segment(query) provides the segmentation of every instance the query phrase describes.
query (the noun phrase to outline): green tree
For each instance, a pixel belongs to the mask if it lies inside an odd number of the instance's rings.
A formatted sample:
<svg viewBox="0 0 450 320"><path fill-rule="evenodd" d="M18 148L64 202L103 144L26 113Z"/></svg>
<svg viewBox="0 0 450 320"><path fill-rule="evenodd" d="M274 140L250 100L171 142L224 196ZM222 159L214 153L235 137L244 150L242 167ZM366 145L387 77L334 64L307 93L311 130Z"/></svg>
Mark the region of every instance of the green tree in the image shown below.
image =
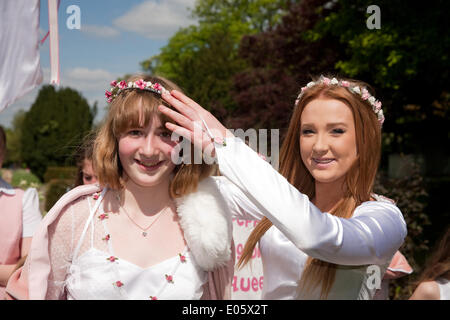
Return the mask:
<svg viewBox="0 0 450 320"><path fill-rule="evenodd" d="M384 109L388 120L384 126L385 133L390 133L385 140L385 147L397 152L429 152L433 149L438 149L440 145L448 140L449 131L447 124L449 119L448 104L450 85L450 61L449 57L450 47L450 37L448 23L449 1L433 0L425 2L395 1L380 0L376 2L380 10L380 29L369 29L365 23L370 14L365 10L374 2L367 0L344 0L336 3L331 14L310 30L308 36L315 41L324 37L332 37L339 40L345 47L334 67L337 71L351 77L362 79L376 87L380 97L384 102ZM423 132L433 132L430 136ZM431 135L439 139L429 139Z"/></svg>
<svg viewBox="0 0 450 320"><path fill-rule="evenodd" d="M42 179L47 167L50 166L62 166L67 164L72 161L71 156L73 148L80 144L82 138L88 133L91 128L94 116L95 108L91 109L86 100L76 91L70 88L62 88L58 91L52 86L47 85L41 88L36 99L31 108L26 114L23 125L23 129L21 142L22 146L22 156L24 161L37 176Z"/></svg>
<svg viewBox="0 0 450 320"><path fill-rule="evenodd" d="M224 1L198 0L192 12L192 16L197 19L199 25L194 25L181 29L170 39L168 44L161 49L161 53L141 63L142 68L146 71L168 78L176 83L194 99L206 107L231 109L236 106L230 94L233 84L233 76L244 69L245 61L238 54L239 44L242 37L247 34L257 33L271 28L279 21L288 0L232 0Z"/></svg>
<svg viewBox="0 0 450 320"><path fill-rule="evenodd" d="M4 163L5 167L10 165L21 166L22 162L21 147L21 142L24 120L27 113L23 110L19 110L14 116L12 125L12 129L6 129L7 141L7 151L6 158Z"/></svg>

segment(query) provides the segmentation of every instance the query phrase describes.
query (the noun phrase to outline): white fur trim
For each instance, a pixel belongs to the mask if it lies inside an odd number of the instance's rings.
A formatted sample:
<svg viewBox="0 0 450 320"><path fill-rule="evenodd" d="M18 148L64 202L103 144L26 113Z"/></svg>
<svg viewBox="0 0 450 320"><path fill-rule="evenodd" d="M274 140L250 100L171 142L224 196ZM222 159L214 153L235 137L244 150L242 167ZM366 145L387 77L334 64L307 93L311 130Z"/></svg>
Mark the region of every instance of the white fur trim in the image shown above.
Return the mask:
<svg viewBox="0 0 450 320"><path fill-rule="evenodd" d="M184 232L184 236L197 264L206 271L211 271L216 268L226 265L231 256L232 224L231 217L227 211L228 207L220 192L216 183L213 177L208 177L199 183L197 191L180 198L175 199L177 206L177 211L180 218L180 224Z"/></svg>

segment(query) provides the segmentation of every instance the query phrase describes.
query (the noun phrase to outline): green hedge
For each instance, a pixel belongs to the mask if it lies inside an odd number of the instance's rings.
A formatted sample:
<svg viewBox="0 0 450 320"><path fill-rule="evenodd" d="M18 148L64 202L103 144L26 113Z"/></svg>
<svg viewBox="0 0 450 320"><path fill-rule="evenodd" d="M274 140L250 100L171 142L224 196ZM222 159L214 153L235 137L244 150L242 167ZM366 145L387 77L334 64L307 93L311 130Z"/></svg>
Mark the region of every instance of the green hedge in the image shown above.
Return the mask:
<svg viewBox="0 0 450 320"><path fill-rule="evenodd" d="M46 194L45 210L48 212L59 199L63 195L71 188L73 187L73 180L53 179L55 180L51 180L48 184L48 188Z"/></svg>
<svg viewBox="0 0 450 320"><path fill-rule="evenodd" d="M46 183L56 179L59 180L70 180L75 181L76 176L77 172L77 168L75 167L48 167L44 175L44 180Z"/></svg>
<svg viewBox="0 0 450 320"><path fill-rule="evenodd" d="M24 190L30 187L38 188L41 184L39 178L28 170L24 169L18 169L20 170L15 170L13 173L11 184L14 187L16 187L24 189Z"/></svg>

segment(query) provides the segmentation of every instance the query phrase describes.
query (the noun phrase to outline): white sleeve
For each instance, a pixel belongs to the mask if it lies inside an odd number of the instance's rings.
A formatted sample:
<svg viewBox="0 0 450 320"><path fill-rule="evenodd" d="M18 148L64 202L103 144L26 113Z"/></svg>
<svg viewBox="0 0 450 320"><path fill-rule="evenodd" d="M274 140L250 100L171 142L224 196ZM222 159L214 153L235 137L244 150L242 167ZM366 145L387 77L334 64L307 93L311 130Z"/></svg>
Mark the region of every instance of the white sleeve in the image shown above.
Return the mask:
<svg viewBox="0 0 450 320"><path fill-rule="evenodd" d="M406 225L399 209L394 205L389 203L370 201L359 206L350 219L340 218L327 213L323 213L309 201L308 197L300 192L242 141L238 138L227 138L226 146L216 145L216 151L220 172L240 189L261 215L265 216L291 241L300 249L311 257L336 264L347 265L383 264L389 261L403 242L406 235Z"/></svg>
<svg viewBox="0 0 450 320"><path fill-rule="evenodd" d="M226 211L231 213L231 218L235 218L245 220L261 220L264 216L260 211L248 198L245 194L241 189L231 182L225 177L221 176L214 176L217 185L227 204L229 209L230 210Z"/></svg>
<svg viewBox="0 0 450 320"><path fill-rule="evenodd" d="M23 224L22 236L23 238L28 237L32 237L37 227L42 220L42 216L39 207L39 198L37 190L34 188L28 188L24 193L22 201L22 226Z"/></svg>

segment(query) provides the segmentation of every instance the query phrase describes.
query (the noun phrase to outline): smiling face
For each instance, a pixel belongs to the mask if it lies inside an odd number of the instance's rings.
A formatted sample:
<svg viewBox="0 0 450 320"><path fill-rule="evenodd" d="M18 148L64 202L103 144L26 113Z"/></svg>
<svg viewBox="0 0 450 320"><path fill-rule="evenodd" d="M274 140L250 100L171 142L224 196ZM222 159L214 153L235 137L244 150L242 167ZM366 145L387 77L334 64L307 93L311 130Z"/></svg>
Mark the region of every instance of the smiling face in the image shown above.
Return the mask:
<svg viewBox="0 0 450 320"><path fill-rule="evenodd" d="M131 127L122 134L118 142L118 150L119 158L123 168L124 176L129 178L126 183L133 183L142 187L152 187L160 184L169 182L170 175L176 166L171 160L171 152L177 142L171 140L171 133L165 128L157 115L154 115L147 126Z"/></svg>
<svg viewBox="0 0 450 320"><path fill-rule="evenodd" d="M358 157L357 151L354 118L351 109L345 104L338 100L321 98L313 100L306 105L301 115L300 140L299 138L301 158L304 164L315 180L315 183L335 183L338 187L342 186L345 176Z"/></svg>

